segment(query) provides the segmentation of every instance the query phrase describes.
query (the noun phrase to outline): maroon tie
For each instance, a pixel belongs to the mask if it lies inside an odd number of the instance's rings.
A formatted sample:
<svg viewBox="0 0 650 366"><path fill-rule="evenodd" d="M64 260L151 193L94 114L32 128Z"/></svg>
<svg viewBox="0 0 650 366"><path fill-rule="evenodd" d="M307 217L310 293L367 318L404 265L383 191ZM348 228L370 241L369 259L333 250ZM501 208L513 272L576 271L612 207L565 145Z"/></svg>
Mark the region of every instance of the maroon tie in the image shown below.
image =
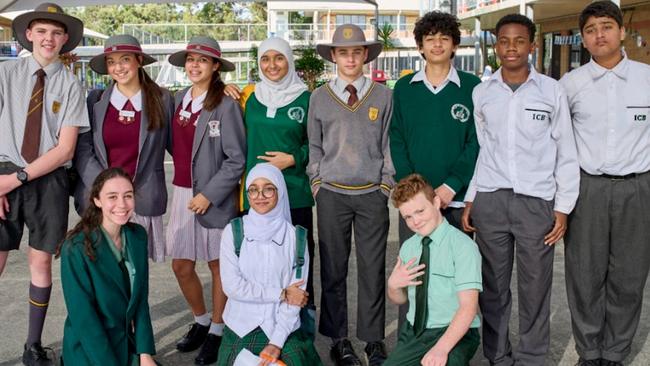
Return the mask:
<svg viewBox="0 0 650 366"><path fill-rule="evenodd" d="M28 110L25 128L21 150L21 154L28 163L30 163L38 157L40 145L42 124L44 84L45 73L43 69L39 69L34 73L38 76L32 92Z"/></svg>
<svg viewBox="0 0 650 366"><path fill-rule="evenodd" d="M354 106L358 101L357 90L354 85L350 84L348 84L344 89L350 93L347 103L350 106Z"/></svg>

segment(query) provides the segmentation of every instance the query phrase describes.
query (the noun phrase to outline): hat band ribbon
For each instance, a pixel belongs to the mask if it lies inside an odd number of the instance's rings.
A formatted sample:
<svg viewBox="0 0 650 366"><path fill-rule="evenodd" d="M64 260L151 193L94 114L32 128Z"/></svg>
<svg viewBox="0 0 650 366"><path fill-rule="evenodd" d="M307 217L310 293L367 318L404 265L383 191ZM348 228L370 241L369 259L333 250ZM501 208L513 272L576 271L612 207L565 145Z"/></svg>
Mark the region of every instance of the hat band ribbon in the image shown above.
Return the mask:
<svg viewBox="0 0 650 366"><path fill-rule="evenodd" d="M221 57L221 53L219 50L209 47L202 45L195 44L193 45L188 45L186 48L186 50L204 50L210 52L214 54L218 57Z"/></svg>
<svg viewBox="0 0 650 366"><path fill-rule="evenodd" d="M107 47L104 49L104 53L114 52L123 51L132 51L142 53L142 48L138 47L139 46L125 45L117 45L113 46Z"/></svg>

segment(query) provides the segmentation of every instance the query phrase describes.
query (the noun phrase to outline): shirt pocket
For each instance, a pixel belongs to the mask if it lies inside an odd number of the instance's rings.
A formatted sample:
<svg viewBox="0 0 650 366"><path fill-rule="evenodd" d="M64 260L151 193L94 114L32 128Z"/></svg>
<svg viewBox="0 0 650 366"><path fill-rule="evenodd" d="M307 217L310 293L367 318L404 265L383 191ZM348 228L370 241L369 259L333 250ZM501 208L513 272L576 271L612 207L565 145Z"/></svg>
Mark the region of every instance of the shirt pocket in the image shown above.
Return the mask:
<svg viewBox="0 0 650 366"><path fill-rule="evenodd" d="M45 120L43 121L47 126L49 134L53 136L58 135L61 125L62 121L62 117L64 114L66 105L64 103L64 99L62 95L54 93L49 92L45 94L43 102L43 108Z"/></svg>
<svg viewBox="0 0 650 366"><path fill-rule="evenodd" d="M629 124L634 127L638 127L637 126L645 128L648 124L650 117L650 103L634 103L626 106L626 124Z"/></svg>
<svg viewBox="0 0 650 366"><path fill-rule="evenodd" d="M549 126L551 121L552 107L545 104L526 104L524 107L524 111L522 124L523 130L523 134L528 137L533 139L537 139L541 137L546 133L549 133Z"/></svg>
<svg viewBox="0 0 650 366"><path fill-rule="evenodd" d="M455 292L455 272L453 266L446 266L441 263L432 264L430 268L429 281L430 281L429 286L430 291L438 292L440 294L447 294Z"/></svg>

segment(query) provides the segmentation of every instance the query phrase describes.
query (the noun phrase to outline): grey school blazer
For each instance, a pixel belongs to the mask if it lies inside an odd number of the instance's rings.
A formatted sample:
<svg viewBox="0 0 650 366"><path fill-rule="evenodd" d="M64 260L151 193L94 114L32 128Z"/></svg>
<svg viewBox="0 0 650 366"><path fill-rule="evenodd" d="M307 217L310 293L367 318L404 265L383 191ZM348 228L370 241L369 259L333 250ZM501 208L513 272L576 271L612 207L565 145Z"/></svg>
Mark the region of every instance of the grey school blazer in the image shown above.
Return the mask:
<svg viewBox="0 0 650 366"><path fill-rule="evenodd" d="M161 89L164 114L164 127L151 131L147 131L148 121L146 113L142 110L139 143L139 153L134 182L136 193L135 213L142 216L159 216L165 213L167 205L167 193L165 181L164 162L165 151L169 143L169 125L173 111L173 101L170 92L165 89ZM75 207L80 214L87 208L90 190L94 181L101 171L108 168L107 154L103 136L103 126L114 84L113 84L101 94L101 98L95 103L97 91L92 91L88 98L88 103L91 131L79 135L73 163L80 177L74 195Z"/></svg>
<svg viewBox="0 0 650 366"><path fill-rule="evenodd" d="M208 228L223 228L238 214L238 201L239 183L245 168L246 154L246 139L242 113L239 103L225 95L219 105L213 110L203 109L198 118L192 148L192 185L194 195L201 193L212 203L204 215L197 215L197 219L202 226ZM175 110L177 110L189 88L175 93Z"/></svg>

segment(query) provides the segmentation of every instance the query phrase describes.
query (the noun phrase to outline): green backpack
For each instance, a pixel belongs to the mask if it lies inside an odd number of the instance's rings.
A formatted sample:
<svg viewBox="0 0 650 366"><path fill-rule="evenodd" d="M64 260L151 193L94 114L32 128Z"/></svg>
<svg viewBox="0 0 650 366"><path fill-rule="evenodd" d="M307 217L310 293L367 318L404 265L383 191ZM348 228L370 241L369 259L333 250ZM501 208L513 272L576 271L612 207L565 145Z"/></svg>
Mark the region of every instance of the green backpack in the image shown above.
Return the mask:
<svg viewBox="0 0 650 366"><path fill-rule="evenodd" d="M305 250L307 243L307 229L299 225L296 225L296 251L294 267L296 270L296 279L302 279L302 273L305 262ZM301 325L300 330L313 340L315 339L315 310L307 307L302 307L300 313ZM230 221L233 234L233 242L236 255L239 257L244 237L243 222L241 217L237 217Z"/></svg>

